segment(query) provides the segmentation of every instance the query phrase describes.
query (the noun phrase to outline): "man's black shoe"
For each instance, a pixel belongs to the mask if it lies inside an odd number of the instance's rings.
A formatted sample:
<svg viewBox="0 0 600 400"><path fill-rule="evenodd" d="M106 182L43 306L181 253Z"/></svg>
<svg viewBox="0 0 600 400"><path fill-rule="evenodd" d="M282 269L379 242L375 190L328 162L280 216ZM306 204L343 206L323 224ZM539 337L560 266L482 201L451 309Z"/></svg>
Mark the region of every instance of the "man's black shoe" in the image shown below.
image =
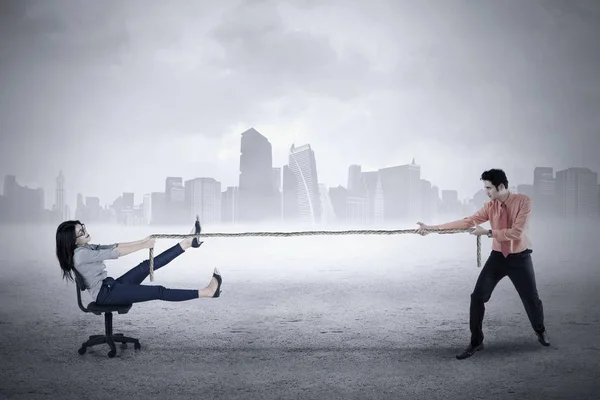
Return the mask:
<svg viewBox="0 0 600 400"><path fill-rule="evenodd" d="M539 333L540 332L536 332L537 337L539 342L543 345L546 346L550 346L550 343L547 332L546 331Z"/></svg>
<svg viewBox="0 0 600 400"><path fill-rule="evenodd" d="M470 357L476 352L484 349L484 346L482 342L481 344L480 344L476 346L472 346L471 344L460 354L456 355L456 358L460 360Z"/></svg>

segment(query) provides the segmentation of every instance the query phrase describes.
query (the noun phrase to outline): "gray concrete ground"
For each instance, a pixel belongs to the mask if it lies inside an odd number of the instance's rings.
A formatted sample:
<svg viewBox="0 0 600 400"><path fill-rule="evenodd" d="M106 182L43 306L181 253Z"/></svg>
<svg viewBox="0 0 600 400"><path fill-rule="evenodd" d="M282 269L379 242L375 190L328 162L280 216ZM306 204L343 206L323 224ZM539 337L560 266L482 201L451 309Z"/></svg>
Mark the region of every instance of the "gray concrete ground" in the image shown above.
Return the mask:
<svg viewBox="0 0 600 400"><path fill-rule="evenodd" d="M193 249L156 274L154 283L171 287L195 287L207 284L213 267L219 267L224 277L223 297L179 303L152 302L135 305L128 315L114 315L115 331L140 338L142 350L119 350L115 359L107 358L108 346L101 345L80 356L76 350L89 335L103 332L103 317L82 313L76 306L74 286L61 281L51 240L37 238L38 233L22 228L14 233L4 226L0 263L0 398L17 399L287 399L598 399L600 352L598 239L575 228L559 236L537 233L534 257L540 293L553 346L547 349L537 342L518 297L509 279L502 280L487 306L485 320L486 350L467 360L457 361L454 355L468 343L468 300L479 271L474 264L475 238L465 235L414 237L349 237L262 239L211 239L199 250ZM146 229L110 231L103 227L96 232L97 242L133 240L154 232ZM116 277L147 256L143 252L107 263L110 274ZM484 261L489 251L489 240L484 239ZM175 241L160 241L158 252ZM43 232L45 238L53 238L53 228Z"/></svg>

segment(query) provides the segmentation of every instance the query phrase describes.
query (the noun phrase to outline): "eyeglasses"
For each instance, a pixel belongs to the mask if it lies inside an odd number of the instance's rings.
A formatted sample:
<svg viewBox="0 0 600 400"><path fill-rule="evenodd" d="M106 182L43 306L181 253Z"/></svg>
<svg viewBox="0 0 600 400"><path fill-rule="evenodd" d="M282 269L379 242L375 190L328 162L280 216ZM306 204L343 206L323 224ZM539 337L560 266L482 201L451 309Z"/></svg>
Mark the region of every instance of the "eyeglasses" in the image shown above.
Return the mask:
<svg viewBox="0 0 600 400"><path fill-rule="evenodd" d="M85 224L81 224L81 229L77 235L76 234L76 238L77 238L85 236L87 231L86 230Z"/></svg>

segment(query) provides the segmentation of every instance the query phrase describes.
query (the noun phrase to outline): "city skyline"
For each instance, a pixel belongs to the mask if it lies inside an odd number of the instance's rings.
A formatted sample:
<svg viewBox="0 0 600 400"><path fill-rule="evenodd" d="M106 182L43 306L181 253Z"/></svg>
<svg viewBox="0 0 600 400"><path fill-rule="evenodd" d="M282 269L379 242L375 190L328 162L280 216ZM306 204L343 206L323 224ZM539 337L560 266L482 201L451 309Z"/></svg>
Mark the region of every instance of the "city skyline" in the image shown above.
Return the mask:
<svg viewBox="0 0 600 400"><path fill-rule="evenodd" d="M224 187L221 182L213 177L197 177L185 180L181 177L166 176L164 190L160 192L141 193L142 202L135 202L135 192L122 192L111 204L101 201L99 197L77 193L76 218L90 217L104 219L104 210L114 210L118 221L127 215L154 224L181 222L201 214L204 223L239 222L259 222L268 220L297 221L320 223L322 217L372 224L410 216L422 219L453 210L460 213L460 205L480 207L486 200L482 189L466 199L460 199L456 189L440 189L436 183L422 178L420 167L413 157L412 163L380 168L374 171L364 171L360 165L353 164L348 167L347 185L329 186L320 182L318 178L317 158L310 144L290 145L288 165L274 166L270 140L252 127L240 134L240 164L239 186ZM584 168L571 167L562 171L549 166L534 168L532 183L510 181L509 189L529 195L539 207L538 213L548 216L554 214L596 217L600 214L600 193L597 172ZM8 207L18 209L26 208L58 212L52 219L71 219L71 205L65 201L65 177L61 170L55 181L55 203L49 208L44 202L49 192L43 188L28 188L18 182L15 175L5 176L3 188L5 193L0 199L0 209ZM29 206L16 206L15 201ZM121 210L128 210L121 216Z"/></svg>
<svg viewBox="0 0 600 400"><path fill-rule="evenodd" d="M187 183L198 180L212 180L219 184L219 188L224 192L230 188L238 189L238 185L226 185L217 177L198 176L194 177L176 176L178 177L163 177L161 185L163 190L146 191L137 193L129 190L113 189L118 192L116 196L112 198L83 193L82 191L74 190L70 196L68 194L69 193L68 186L65 187L65 177L62 170L60 170L51 189L39 186L35 187L29 186L21 181L18 176L11 174L5 174L2 183L7 176L15 176L19 186L33 190L37 190L41 189L44 193L44 208L51 211L58 202L56 196L60 196L65 205L72 209L76 208L78 196L98 198L102 207L108 207L124 195L131 195L133 204L138 205L143 204L144 197L156 193L168 193L165 189L165 181L172 179ZM538 166L530 173L531 180L520 181L515 182L509 178L511 188L516 188L519 186L528 186L533 185L536 169L549 169L553 171L552 174L561 171L580 168L590 169L586 167L569 167L562 169L555 168L552 166ZM462 196L458 190L450 187L443 188L435 182L429 181L431 185L437 188L440 194L445 191L456 192L458 202L467 202L471 200L479 193L483 190L483 184L480 180L480 187L472 193L468 195ZM346 182L335 185L327 185L319 181L318 185L323 185L328 188L343 187L351 191L349 176L350 178L352 167L363 167L357 164L353 164L348 166ZM411 165L407 163L389 167L379 168L384 169ZM0 195L5 195L3 185L0 185ZM273 170L281 170L282 166L273 166ZM57 180L61 180L61 184L60 189L57 189ZM376 172L380 169L365 171L363 168L362 172ZM69 197L73 197L75 200L72 202L67 201ZM428 181L428 180L421 176L422 180ZM595 173L599 172L589 169Z"/></svg>
<svg viewBox="0 0 600 400"><path fill-rule="evenodd" d="M509 171L522 168L508 168L500 166L490 166L478 172L474 172L472 177L475 182L467 182L469 179L457 179L453 187L450 183L444 185L427 178L423 172L428 170L426 165L418 163L421 171L421 178L429 181L441 191L448 190L458 192L458 200L462 202L470 200L483 187L479 177L483 171L492 168L501 168L508 174L509 186L514 187L533 183L533 171L537 168L550 168L556 171L565 170L571 168L588 168L594 172L599 172L587 166L573 165L560 168L555 165L537 165L530 171L525 171L519 175L519 180L512 177ZM141 204L144 195L156 192L164 191L165 181L166 176L154 180L151 189L137 191L127 188L121 188L122 184L105 191L105 194L89 193L83 196L104 199L100 204L109 205L124 193L134 193L136 204ZM345 167L346 175L344 179L333 184L319 180L318 184L322 184L328 187L335 187L339 186L348 187L348 169L356 165L360 166L363 172L373 171L404 165L410 165L410 160L392 165L375 167L370 169L359 163L355 162ZM17 177L20 185L32 189L44 189L44 203L46 209L51 209L54 204L56 196L55 192L42 185L29 183L16 174L12 173L4 173L3 176L13 175ZM191 173L188 175L175 173L168 175L184 181L202 178L215 179L224 190L228 187L239 187L239 173L235 181L226 183L218 176L211 176ZM63 193L65 204L73 208L79 193L83 195L84 191L72 188L67 179ZM274 160L283 158L272 149L273 168L281 168L289 162L289 145L282 165L277 165ZM60 169L54 176L50 187L54 188L58 174L63 174L63 180L65 175L64 169ZM456 188L461 186L474 187L474 191L469 194ZM322 171L321 163L317 161L317 176L328 175L326 171ZM239 139L244 132L251 130L257 131L253 126L237 134ZM236 171L239 170L241 151L239 152ZM4 195L2 186L0 187L0 194ZM326 154L320 157L326 159L328 155ZM521 178L529 175L531 179ZM307 143L312 148L313 152L315 147ZM112 192L112 197L106 194ZM414 156L411 162L415 162ZM233 167L231 163L228 168ZM317 154L316 159L320 159ZM320 153L317 149L316 154Z"/></svg>
<svg viewBox="0 0 600 400"><path fill-rule="evenodd" d="M310 143L321 160L319 180L329 186L346 183L346 166L359 163L366 171L408 163L414 158L422 165L422 177L445 187L455 188L463 198L479 189L479 173L494 166L504 168L512 181L539 166L552 166L558 170L577 165L600 171L597 99L600 83L594 76L600 68L600 58L595 39L594 8L581 1L569 2L569 6L538 1L489 3L451 1L438 4L419 2L352 3L339 13L334 2L248 2L227 1L200 6L191 4L173 8L141 3L98 5L74 1L69 7L49 7L43 2L8 2L0 19L0 33L13 39L0 44L3 76L10 76L0 94L0 175L15 174L28 186L50 187L59 169L69 178L69 186L83 192L114 199L120 190L105 182L125 181L129 191L140 193L161 190L163 176L218 176L225 187L237 182L238 134L251 125L271 139L275 165L285 165L290 143ZM366 32L355 30L359 20L379 21ZM152 21L161 21L159 30Z"/></svg>

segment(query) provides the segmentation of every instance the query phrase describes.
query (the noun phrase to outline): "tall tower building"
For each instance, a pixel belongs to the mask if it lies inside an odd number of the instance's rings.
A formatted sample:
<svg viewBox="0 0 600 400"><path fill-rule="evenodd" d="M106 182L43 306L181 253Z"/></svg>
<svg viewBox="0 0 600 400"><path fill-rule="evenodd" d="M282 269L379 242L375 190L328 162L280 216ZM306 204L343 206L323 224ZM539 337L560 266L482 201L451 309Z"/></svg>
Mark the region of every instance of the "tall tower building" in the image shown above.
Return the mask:
<svg viewBox="0 0 600 400"><path fill-rule="evenodd" d="M267 138L254 129L251 128L242 133L240 163L240 173L238 190L239 206L239 222L254 222L278 219L278 215L276 207L278 199L274 186L274 176L272 164L272 147Z"/></svg>
<svg viewBox="0 0 600 400"><path fill-rule="evenodd" d="M562 217L570 218L575 217L588 218L598 216L598 174L592 171L588 168L568 168L568 169L556 172L556 190L557 196L558 214Z"/></svg>
<svg viewBox="0 0 600 400"><path fill-rule="evenodd" d="M556 181L554 177L554 172L552 167L536 167L534 170L533 194L532 198L533 206L533 215L548 216L554 215L557 210L558 205L557 200Z"/></svg>
<svg viewBox="0 0 600 400"><path fill-rule="evenodd" d="M192 222L195 219L198 214L202 223L209 224L217 224L221 223L222 212L221 209L222 202L221 183L212 178L196 178L185 182L185 191L186 203L190 205L190 213L189 217Z"/></svg>
<svg viewBox="0 0 600 400"><path fill-rule="evenodd" d="M321 219L322 210L319 193L318 179L316 161L314 152L309 144L296 147L293 143L289 152L289 159L288 163L290 170L295 176L297 181L298 217L298 221L305 222L318 223Z"/></svg>
<svg viewBox="0 0 600 400"><path fill-rule="evenodd" d="M65 187L64 189L65 180L61 169L56 180L55 206L56 212L58 213L58 217L61 221L65 219Z"/></svg>
<svg viewBox="0 0 600 400"><path fill-rule="evenodd" d="M180 177L167 177L165 184L165 199L167 203L171 203L172 199L177 201L184 195L178 192L183 191L183 179Z"/></svg>
<svg viewBox="0 0 600 400"><path fill-rule="evenodd" d="M152 211L151 194L145 194L143 198L143 216L144 224L149 225L152 221Z"/></svg>
<svg viewBox="0 0 600 400"><path fill-rule="evenodd" d="M232 223L234 224L238 222L238 187L227 187L226 191L223 191L221 196L222 200L221 209L221 222L226 223Z"/></svg>
<svg viewBox="0 0 600 400"><path fill-rule="evenodd" d="M359 195L365 195L366 187L362 178L361 169L361 165L350 165L348 172L348 182L347 187L350 194L354 196Z"/></svg>
<svg viewBox="0 0 600 400"><path fill-rule="evenodd" d="M418 217L421 213L421 195L422 191L420 175L420 168L413 159L410 164L379 169L379 173L381 178L384 198L384 220L389 221L400 220Z"/></svg>
<svg viewBox="0 0 600 400"><path fill-rule="evenodd" d="M298 189L299 187L298 180L288 165L284 165L282 169L282 202L281 219L285 221L296 221L298 218Z"/></svg>

